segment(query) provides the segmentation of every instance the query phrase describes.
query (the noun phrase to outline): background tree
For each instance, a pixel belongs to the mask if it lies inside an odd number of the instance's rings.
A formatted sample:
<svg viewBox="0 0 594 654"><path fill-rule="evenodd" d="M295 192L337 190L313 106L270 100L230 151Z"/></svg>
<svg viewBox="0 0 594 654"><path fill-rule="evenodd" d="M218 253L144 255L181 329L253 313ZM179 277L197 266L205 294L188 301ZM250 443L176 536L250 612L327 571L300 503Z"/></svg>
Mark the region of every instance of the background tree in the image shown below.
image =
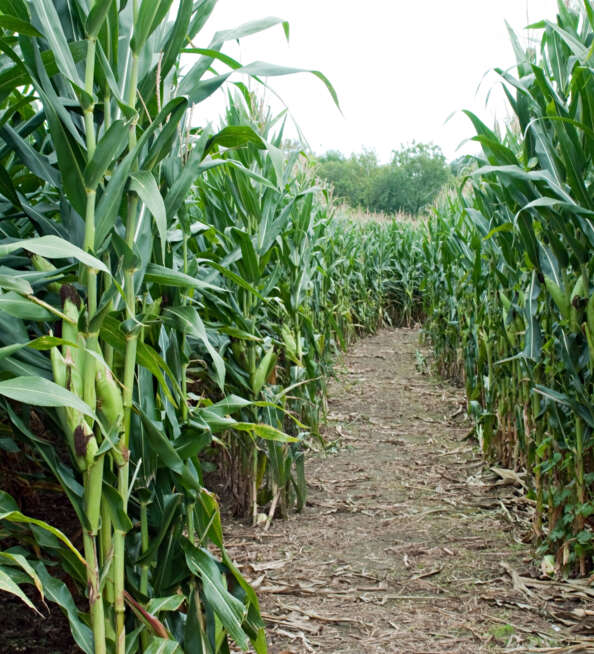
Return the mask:
<svg viewBox="0 0 594 654"><path fill-rule="evenodd" d="M378 167L377 156L373 150L366 150L361 154L357 155L353 154L348 158L338 151L333 150L328 152L319 159L318 175L332 186L336 197L354 207L368 207L369 201L370 183Z"/></svg>
<svg viewBox="0 0 594 654"><path fill-rule="evenodd" d="M319 159L318 174L321 178L331 184L338 199L343 200L353 207L361 207L374 211L393 213L400 211L415 214L434 201L442 187L451 179L452 173L440 148L433 144L414 143L393 151L392 161L386 165L379 165L374 150L365 150L360 154L354 154L347 158L338 151L329 151Z"/></svg>

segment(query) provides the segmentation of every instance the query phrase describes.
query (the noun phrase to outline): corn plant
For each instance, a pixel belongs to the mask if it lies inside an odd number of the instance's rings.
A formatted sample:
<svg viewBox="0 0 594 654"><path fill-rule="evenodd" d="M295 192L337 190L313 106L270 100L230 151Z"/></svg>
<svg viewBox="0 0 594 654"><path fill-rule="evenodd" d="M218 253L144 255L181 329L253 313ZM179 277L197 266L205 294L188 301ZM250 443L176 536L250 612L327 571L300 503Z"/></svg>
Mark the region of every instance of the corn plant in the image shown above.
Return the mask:
<svg viewBox="0 0 594 654"><path fill-rule="evenodd" d="M470 179L472 190L441 210L430 226L423 245L428 264L424 282L427 328L444 371L462 375L484 453L511 467L526 467L530 474L535 507L534 533L544 552L553 552L559 567L585 574L592 566L591 482L592 431L594 427L593 386L593 267L592 124L591 99L594 80L588 62L594 24L594 15L590 2L584 1L582 10L570 10L560 1L557 23L545 21L532 26L543 31L540 52L522 50L513 32L511 36L518 60L516 73L499 70L515 121L502 138L469 112L483 153Z"/></svg>
<svg viewBox="0 0 594 654"><path fill-rule="evenodd" d="M217 500L204 486L198 456L219 430L230 425L290 442L284 433L230 418L251 402L224 394L226 367L199 315L200 299L224 290L207 279L210 270L187 254L191 233L189 193L197 178L211 167L228 163L215 160L218 147L238 147L258 138L251 129L231 126L217 133L191 126L189 109L225 83L232 72L266 76L293 71L260 63L242 68L220 54L224 43L281 23L278 19L267 19L217 34L207 48L185 50L197 37L217 2L209 0L182 0L171 19L171 3L152 0L69 2L10 0L0 12L0 105L1 111L0 194L2 216L0 321L2 334L0 395L4 420L12 425L11 447L30 447L58 480L82 526L82 552L72 539L46 522L23 515L10 495L1 493L0 516L7 532L48 552L87 593L90 614L82 621L66 586L50 575L43 561L29 561L21 550L3 552L2 587L30 604L17 584L27 578L67 613L76 642L85 652L228 651L228 636L245 650L250 644L262 653L266 645L256 597L225 552ZM207 404L194 402L188 380L191 339L206 347L212 376L222 396ZM184 52L198 56L183 76L179 59ZM61 435L57 449L38 433ZM214 61L223 61L229 70L221 75L213 70ZM218 270L240 280L217 261Z"/></svg>

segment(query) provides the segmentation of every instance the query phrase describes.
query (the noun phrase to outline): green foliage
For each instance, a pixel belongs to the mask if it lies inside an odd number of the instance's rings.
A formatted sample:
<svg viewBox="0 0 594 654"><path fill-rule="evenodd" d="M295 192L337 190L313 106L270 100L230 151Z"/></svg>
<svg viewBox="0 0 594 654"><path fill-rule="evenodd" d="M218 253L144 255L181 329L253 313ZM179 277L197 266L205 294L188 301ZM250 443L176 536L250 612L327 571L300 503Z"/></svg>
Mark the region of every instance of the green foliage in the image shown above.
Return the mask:
<svg viewBox="0 0 594 654"><path fill-rule="evenodd" d="M278 437L278 431L255 429L239 438L235 434L225 439L224 475L237 502L236 510L251 515L255 524L261 518L259 505L274 497L273 505L285 513L293 502L299 510L304 501L303 450L311 438L319 438L318 428L324 412L325 381L338 347L346 346L356 329L370 331L389 318L390 308L396 301L388 299L388 289L397 296L400 282L390 285L388 261L396 261L396 248L401 246L398 227L389 228L370 225L362 229L333 220L326 198L317 189L311 168L299 150L283 150L283 118L264 113L251 96L246 93L231 99L224 123L231 126L248 125L260 134L261 144L251 143L240 150L221 151L220 157L231 165L212 167L196 187L197 193L190 215L201 227L195 240L187 244L198 259L225 262L230 275L216 283L228 289L229 295L210 295L204 302L203 316L207 327L223 327L216 336L219 351L225 352L226 391L250 400L241 410L241 420L254 424L268 423L276 429L294 436L293 442ZM411 320L411 311L404 301L398 319ZM194 370L205 386L210 384L209 372ZM209 355L202 348L189 356L200 361ZM237 164L251 171L250 179L237 170ZM244 280L240 288L235 281Z"/></svg>
<svg viewBox="0 0 594 654"><path fill-rule="evenodd" d="M0 48L0 418L4 427L1 447L31 460L59 483L81 527L65 534L47 522L27 516L4 490L0 536L24 547L2 551L1 586L27 603L19 584L34 583L47 599L66 610L77 645L90 654L192 650L209 654L229 651L231 639L244 649L267 650L257 598L225 553L218 502L205 486L202 454L223 431L283 450L297 441L276 427L282 407L253 399L263 391L275 363L268 340L251 378L240 375L242 391L254 391L248 400L229 393L234 375L227 351L231 339L260 341L231 312L213 325L207 305L218 302L232 308L237 287L262 303L271 291L253 286L268 263L266 252L287 229L286 219L250 203L254 197L284 198L284 185L291 187L291 173L253 128L236 122L217 132L189 124L189 106L211 95L240 66L220 53L225 41L283 24L279 19L264 19L217 35L182 79L179 64L186 43L195 40L216 3L209 0L183 0L169 17L170 2L143 1L82 3L17 1L2 7ZM262 226L257 244L237 221L232 231L220 235L232 258L225 260L215 250L215 229L196 221L202 178L219 167L232 172L236 187L222 185L227 196L239 188L251 221L247 227ZM226 155L226 151L267 149L265 171L279 176L267 178ZM260 62L242 69L245 74L276 75L294 71ZM72 593L87 596L88 612L79 614ZM300 216L309 216L314 192L307 190ZM240 415L247 405L259 408L252 416ZM214 69L215 60L227 70L220 76ZM82 548L73 537L76 531L82 532ZM332 92L328 82L318 71L312 71ZM157 616L158 606L175 606ZM32 562L40 554L49 566ZM240 259L241 275L231 268ZM57 578L69 576L68 586Z"/></svg>
<svg viewBox="0 0 594 654"><path fill-rule="evenodd" d="M195 42L216 1L183 0L169 18L169 2L146 1L74 3L19 2L3 6L0 70L0 388L1 448L30 461L59 485L80 525L64 531L29 515L3 490L0 538L21 545L1 551L0 586L31 606L20 585L32 582L46 600L57 603L67 614L77 646L90 654L184 651L223 654L234 646L267 651L257 596L226 554L218 501L205 484L214 463L231 460L249 509L259 519L259 507L272 498L285 510L305 503L304 451L323 418L326 377L337 349L345 346L356 331L372 330L391 317L411 320L420 303L413 289L419 267L407 268L406 286L390 273L413 241L397 227L356 227L334 222L331 208L299 151L282 150L282 118L261 113L241 80L220 131L190 124L190 107L219 89L232 72L266 76L295 71L259 62L244 67L220 52L225 42L283 24L278 18L258 21L215 35L208 48L184 50L186 43ZM180 77L180 56L198 55L185 77ZM86 595L88 611L78 611ZM312 71L332 92L327 79Z"/></svg>
<svg viewBox="0 0 594 654"><path fill-rule="evenodd" d="M508 467L526 469L536 503L534 531L543 551L554 554L556 567L584 574L592 569L592 452L594 428L594 272L592 216L593 144L591 101L594 79L587 63L593 35L592 8L586 1L586 11L560 10L557 23L542 22L541 56L523 52L512 34L518 60L517 74L499 70L515 121L501 138L468 111L483 152L466 185L467 194L441 207L428 229L423 245L426 259L424 286L427 317L425 328L434 345L441 370L464 380L471 413L484 454Z"/></svg>
<svg viewBox="0 0 594 654"><path fill-rule="evenodd" d="M319 159L319 164L317 168L317 174L324 180L330 184L337 199L346 202L353 207L367 207L369 204L371 181L377 170L378 166L377 159L373 151L366 151L359 155L353 155L347 159L340 153L335 151L329 151Z"/></svg>
<svg viewBox="0 0 594 654"><path fill-rule="evenodd" d="M432 204L440 191L451 179L450 170L443 155L438 147L434 145L414 143L393 152L392 161L387 165L379 165L374 152L367 151L359 155L353 155L347 159L338 152L332 151L319 158L317 173L320 177L331 185L337 198L346 202L353 207L362 207L372 211L388 213L404 212L416 215L426 207Z"/></svg>
<svg viewBox="0 0 594 654"><path fill-rule="evenodd" d="M398 151L394 151L391 164L384 170L382 175L373 179L370 195L370 205L374 210L388 212L402 211L406 213L417 214L424 208L432 204L440 191L450 179L450 175L445 158L437 146L413 143L411 146L405 147Z"/></svg>

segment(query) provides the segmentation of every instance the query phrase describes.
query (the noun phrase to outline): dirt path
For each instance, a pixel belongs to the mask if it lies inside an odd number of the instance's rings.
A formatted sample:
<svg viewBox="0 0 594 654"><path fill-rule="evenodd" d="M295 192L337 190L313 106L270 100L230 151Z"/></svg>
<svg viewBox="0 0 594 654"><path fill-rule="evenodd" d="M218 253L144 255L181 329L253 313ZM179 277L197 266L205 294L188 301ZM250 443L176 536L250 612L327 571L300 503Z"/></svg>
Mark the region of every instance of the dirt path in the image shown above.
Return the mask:
<svg viewBox="0 0 594 654"><path fill-rule="evenodd" d="M271 654L316 652L320 654L393 652L405 654L501 652L580 652L594 649L543 649L561 643L559 628L542 602L543 590L530 591L525 575L534 571L530 549L519 537L527 528L530 505L517 490L518 477L504 473L503 479L483 466L471 441L466 440L470 426L463 416L461 390L431 378L417 330L386 330L358 342L337 369L337 379L331 384L326 439L337 440L337 452L310 456L307 466L309 493L306 510L286 521L276 520L268 533L235 524L227 533L231 553L257 587L268 628Z"/></svg>

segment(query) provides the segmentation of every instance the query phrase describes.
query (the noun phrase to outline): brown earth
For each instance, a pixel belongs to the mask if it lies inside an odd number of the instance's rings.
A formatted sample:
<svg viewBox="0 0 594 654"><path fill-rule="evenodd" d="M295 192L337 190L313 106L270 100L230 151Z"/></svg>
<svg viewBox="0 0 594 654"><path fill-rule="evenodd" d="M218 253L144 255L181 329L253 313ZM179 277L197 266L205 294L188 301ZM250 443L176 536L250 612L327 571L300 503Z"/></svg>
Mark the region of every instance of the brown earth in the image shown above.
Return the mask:
<svg viewBox="0 0 594 654"><path fill-rule="evenodd" d="M587 582L573 586L541 580L529 543L532 502L522 495L522 474L485 467L471 439L461 390L430 375L427 351L420 346L418 330L384 330L357 343L345 357L330 388L328 424L324 436L335 445L330 452L311 455L305 468L310 492L305 511L286 520L275 520L268 532L236 523L226 531L230 552L257 589L268 628L271 654L400 653L404 654L504 652L593 652L591 605L594 589Z"/></svg>

